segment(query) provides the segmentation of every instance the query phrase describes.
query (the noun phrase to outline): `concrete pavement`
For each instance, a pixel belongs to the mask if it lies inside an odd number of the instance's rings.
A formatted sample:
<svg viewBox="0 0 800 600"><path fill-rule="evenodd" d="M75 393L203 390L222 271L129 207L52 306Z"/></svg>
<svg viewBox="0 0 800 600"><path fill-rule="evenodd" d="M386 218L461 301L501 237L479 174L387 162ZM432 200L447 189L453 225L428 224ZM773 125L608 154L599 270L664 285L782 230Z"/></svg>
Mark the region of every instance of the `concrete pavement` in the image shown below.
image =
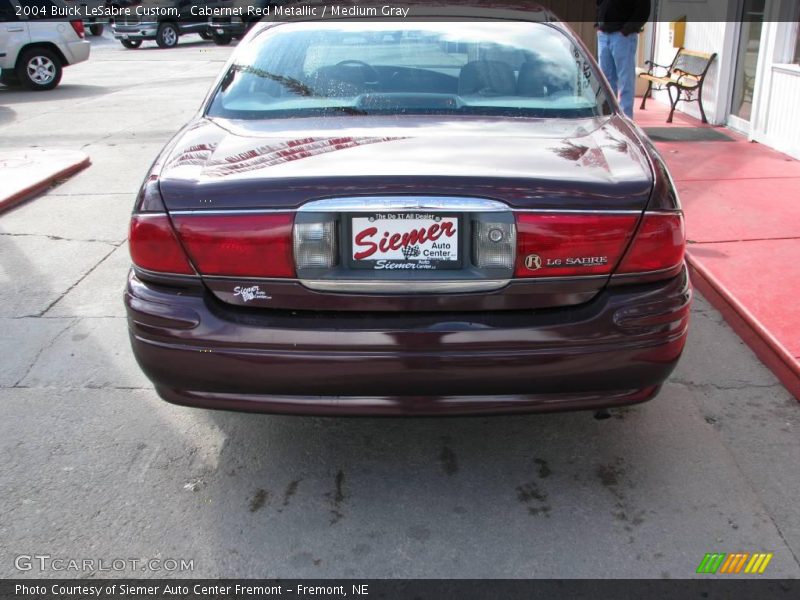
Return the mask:
<svg viewBox="0 0 800 600"><path fill-rule="evenodd" d="M229 50L208 44L181 44L178 49L127 51L107 40L97 43L90 62L68 68L59 90L37 95L0 89L0 148L42 146L79 148L91 156L92 166L41 197L0 216L0 515L0 577L76 576L80 574L15 570L15 556L36 553L69 558L170 558L194 560L194 571L124 573L144 576L265 577L691 577L705 552L774 552L767 576L800 577L800 434L800 409L795 401L705 301L696 300L689 344L679 369L656 400L597 421L588 413L492 418L412 419L332 419L279 417L212 412L175 407L158 399L129 352L121 298L128 262L125 244L128 214L144 172L163 144L196 108Z"/></svg>

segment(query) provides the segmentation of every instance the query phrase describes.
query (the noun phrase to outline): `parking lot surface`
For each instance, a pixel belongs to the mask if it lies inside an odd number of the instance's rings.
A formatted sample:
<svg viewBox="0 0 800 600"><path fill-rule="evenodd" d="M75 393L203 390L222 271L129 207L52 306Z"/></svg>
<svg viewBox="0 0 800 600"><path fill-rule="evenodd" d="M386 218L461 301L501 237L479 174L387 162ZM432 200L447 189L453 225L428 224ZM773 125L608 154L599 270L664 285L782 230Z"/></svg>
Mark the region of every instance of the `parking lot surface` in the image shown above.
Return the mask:
<svg viewBox="0 0 800 600"><path fill-rule="evenodd" d="M128 217L140 182L160 148L196 109L230 51L187 35L176 50L159 50L149 43L139 50L126 50L109 38L94 39L90 61L66 69L61 87L49 93L29 93L0 87L0 149L57 148L83 150L93 165L39 197L0 216L0 577L76 576L317 577L660 577L691 578L706 552L774 552L765 577L800 577L800 406L702 298L696 298L690 340L681 365L656 400L598 420L590 413L482 418L380 419L299 418L214 412L171 406L158 398L130 355L121 296L129 261L126 243ZM15 567L16 556L37 554L70 559L181 559L193 561L192 571L22 571Z"/></svg>

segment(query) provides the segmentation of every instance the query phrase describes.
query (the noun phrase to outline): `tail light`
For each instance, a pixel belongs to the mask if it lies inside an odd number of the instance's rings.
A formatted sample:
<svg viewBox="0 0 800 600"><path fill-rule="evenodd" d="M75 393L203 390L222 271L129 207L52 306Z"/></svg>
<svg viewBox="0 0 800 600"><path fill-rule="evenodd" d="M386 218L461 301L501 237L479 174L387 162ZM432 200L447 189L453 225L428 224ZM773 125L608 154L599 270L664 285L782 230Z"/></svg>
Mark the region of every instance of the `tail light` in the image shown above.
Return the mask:
<svg viewBox="0 0 800 600"><path fill-rule="evenodd" d="M336 233L336 221L332 218L322 217L318 220L311 221L309 216L304 215L306 222L301 222L299 218L294 227L293 245L295 266L299 270L314 268L330 268L336 265L338 257L338 253Z"/></svg>
<svg viewBox="0 0 800 600"><path fill-rule="evenodd" d="M292 213L272 213L266 214L232 215L174 215L173 221L181 240L198 271L204 275L250 277L293 278L295 274L292 251L292 229L294 218Z"/></svg>
<svg viewBox="0 0 800 600"><path fill-rule="evenodd" d="M167 215L159 187L158 177L152 173L145 181L138 196L131 222L129 243L132 260L138 268L158 273L173 274L251 277L290 278L295 276L292 249L292 227L295 215L289 213L249 214L212 214L204 213Z"/></svg>
<svg viewBox="0 0 800 600"><path fill-rule="evenodd" d="M637 230L638 214L546 214L522 213L517 215L517 254L515 276L521 278L561 277L596 275L608 275L613 272L630 274L667 270L682 264L684 245L683 219L681 213L645 213Z"/></svg>
<svg viewBox="0 0 800 600"><path fill-rule="evenodd" d="M82 20L71 20L70 24L77 35L81 38L85 38L85 29Z"/></svg>
<svg viewBox="0 0 800 600"><path fill-rule="evenodd" d="M685 242L684 221L681 213L645 213L634 241L616 272L621 273L639 273L666 270L680 265L684 258Z"/></svg>
<svg viewBox="0 0 800 600"><path fill-rule="evenodd" d="M139 268L158 273L185 274L189 275L194 274L194 270L189 263L177 238L167 215L162 213L133 214L130 225L129 240L129 248L133 263Z"/></svg>
<svg viewBox="0 0 800 600"><path fill-rule="evenodd" d="M517 277L525 278L540 277L561 277L610 274L622 256L634 230L638 216L634 214L617 215L613 214L523 214L517 214L518 255L515 273Z"/></svg>
<svg viewBox="0 0 800 600"><path fill-rule="evenodd" d="M150 174L143 185L137 198L133 215L131 219L129 234L129 249L134 265L141 269L157 273L191 275L195 273L176 235L166 211L159 190L157 177Z"/></svg>

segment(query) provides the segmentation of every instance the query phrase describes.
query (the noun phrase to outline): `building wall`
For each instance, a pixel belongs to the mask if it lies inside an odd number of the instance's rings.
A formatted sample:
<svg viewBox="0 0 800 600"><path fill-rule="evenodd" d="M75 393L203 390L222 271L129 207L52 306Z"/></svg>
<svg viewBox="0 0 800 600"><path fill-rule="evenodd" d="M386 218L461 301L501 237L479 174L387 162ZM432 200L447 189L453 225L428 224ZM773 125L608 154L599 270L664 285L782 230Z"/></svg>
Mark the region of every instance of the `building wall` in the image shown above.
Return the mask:
<svg viewBox="0 0 800 600"><path fill-rule="evenodd" d="M767 83L768 87L766 100L767 108L764 118L765 124L763 132L757 131L753 133L754 138L794 157L800 159L800 119L798 119L798 107L800 107L800 67L773 65L771 75Z"/></svg>
<svg viewBox="0 0 800 600"><path fill-rule="evenodd" d="M790 64L794 59L800 33L799 23L788 20L786 14L777 13L777 17L785 21L766 22L762 38L763 49L759 57L759 66L754 99L754 117L751 123L751 139L771 146L800 160L800 121L797 117L797 108L800 104L800 64ZM800 5L790 18L800 20Z"/></svg>

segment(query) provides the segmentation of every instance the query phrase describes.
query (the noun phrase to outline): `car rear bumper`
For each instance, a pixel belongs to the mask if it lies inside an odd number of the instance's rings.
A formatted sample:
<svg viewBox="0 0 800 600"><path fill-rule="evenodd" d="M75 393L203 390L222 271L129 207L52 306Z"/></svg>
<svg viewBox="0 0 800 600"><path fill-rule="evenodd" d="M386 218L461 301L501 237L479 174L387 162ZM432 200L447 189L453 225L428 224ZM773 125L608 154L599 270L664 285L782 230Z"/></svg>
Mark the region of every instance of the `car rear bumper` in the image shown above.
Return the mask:
<svg viewBox="0 0 800 600"><path fill-rule="evenodd" d="M209 21L208 28L210 32L216 33L221 35L225 34L229 34L233 36L242 36L245 32L245 24L240 21Z"/></svg>
<svg viewBox="0 0 800 600"><path fill-rule="evenodd" d="M115 24L112 28L115 39L121 40L125 39L138 40L151 40L156 38L159 22L143 22L136 24Z"/></svg>
<svg viewBox="0 0 800 600"><path fill-rule="evenodd" d="M68 64L72 65L76 63L85 61L89 58L91 46L91 41L82 39L77 41L67 43L66 46L67 53Z"/></svg>
<svg viewBox="0 0 800 600"><path fill-rule="evenodd" d="M533 311L499 311L488 313L339 314L243 309L224 305L203 291L175 290L144 283L131 274L125 295L132 346L138 362L164 399L178 404L225 409L298 414L360 414L385 415L474 414L589 409L635 403L651 398L676 365L686 340L691 295L687 270L667 281L633 286L609 287L583 306Z"/></svg>

